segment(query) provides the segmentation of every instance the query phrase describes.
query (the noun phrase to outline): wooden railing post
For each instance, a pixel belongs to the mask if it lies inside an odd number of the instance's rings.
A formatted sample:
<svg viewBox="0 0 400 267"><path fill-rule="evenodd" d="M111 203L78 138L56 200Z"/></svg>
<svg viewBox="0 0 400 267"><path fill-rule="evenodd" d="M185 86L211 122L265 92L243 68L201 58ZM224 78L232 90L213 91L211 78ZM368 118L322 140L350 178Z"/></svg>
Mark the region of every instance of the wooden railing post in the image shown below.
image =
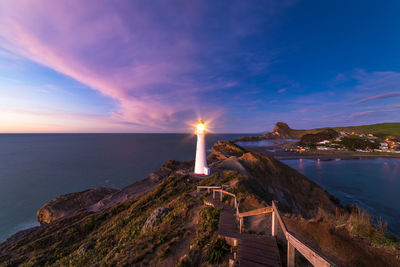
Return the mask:
<svg viewBox="0 0 400 267"><path fill-rule="evenodd" d="M277 228L276 217L276 213L274 210L272 213L272 236L275 236L277 233Z"/></svg>
<svg viewBox="0 0 400 267"><path fill-rule="evenodd" d="M207 188L207 192L210 193L210 188Z"/></svg>
<svg viewBox="0 0 400 267"><path fill-rule="evenodd" d="M223 194L221 189L220 194L220 200L222 203Z"/></svg>
<svg viewBox="0 0 400 267"><path fill-rule="evenodd" d="M215 190L213 190L213 199L215 199Z"/></svg>
<svg viewBox="0 0 400 267"><path fill-rule="evenodd" d="M243 218L240 218L239 223L240 233L242 233L243 223Z"/></svg>
<svg viewBox="0 0 400 267"><path fill-rule="evenodd" d="M287 246L287 266L290 267L295 267L295 247L291 244L289 240L288 239Z"/></svg>

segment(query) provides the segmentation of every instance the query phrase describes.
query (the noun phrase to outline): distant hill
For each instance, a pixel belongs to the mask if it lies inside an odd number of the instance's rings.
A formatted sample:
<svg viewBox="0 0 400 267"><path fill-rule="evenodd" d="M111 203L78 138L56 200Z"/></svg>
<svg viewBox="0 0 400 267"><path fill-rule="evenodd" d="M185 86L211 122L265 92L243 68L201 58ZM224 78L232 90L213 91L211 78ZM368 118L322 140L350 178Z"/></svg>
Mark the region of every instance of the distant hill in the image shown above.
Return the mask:
<svg viewBox="0 0 400 267"><path fill-rule="evenodd" d="M249 136L236 139L235 141L255 141L265 139L301 139L304 135L309 134L314 134L318 133L332 129L338 132L344 131L347 132L352 132L360 134L372 134L379 137L384 137L391 136L400 137L400 123L381 123L377 124L356 126L336 127L330 127L310 129L293 129L289 127L289 125L283 122L277 122L274 127L272 132L266 133L261 136Z"/></svg>
<svg viewBox="0 0 400 267"><path fill-rule="evenodd" d="M302 129L300 130L292 129L288 126L289 130L288 132L292 137L297 139L301 137L306 134L312 134L330 129L333 129L338 132L342 131L349 132L354 132L360 134L372 134L379 137L394 136L400 137L400 123L380 123L378 124L365 125L357 126L335 127L330 127L310 129ZM273 127L276 128L279 122Z"/></svg>
<svg viewBox="0 0 400 267"><path fill-rule="evenodd" d="M389 136L395 136L400 137L400 123L378 123L380 124L364 125L359 126L337 127L332 127L337 131L342 131L360 133L369 134L373 134L373 135L382 137Z"/></svg>

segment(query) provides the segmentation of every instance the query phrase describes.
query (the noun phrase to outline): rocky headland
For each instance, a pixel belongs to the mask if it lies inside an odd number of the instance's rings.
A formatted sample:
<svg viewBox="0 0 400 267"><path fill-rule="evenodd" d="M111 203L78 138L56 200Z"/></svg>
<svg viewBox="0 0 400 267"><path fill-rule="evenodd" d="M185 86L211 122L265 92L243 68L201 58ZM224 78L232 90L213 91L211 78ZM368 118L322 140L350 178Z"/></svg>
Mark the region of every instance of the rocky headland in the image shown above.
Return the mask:
<svg viewBox="0 0 400 267"><path fill-rule="evenodd" d="M229 251L219 238L215 229L218 222L219 210L203 206L204 193L195 191L197 185L229 185L229 190L238 196L241 209L251 209L271 205L271 200L276 200L290 230L339 266L400 266L399 241L394 237L388 237L385 233L365 222L358 221L353 209L342 207L336 198L306 177L272 157L262 153L251 152L231 142L220 142L212 147L212 152L207 160L211 170L211 176L200 178L192 174L194 162L167 161L158 171L151 173L148 177L120 190L100 188L64 195L50 201L38 211L38 219L40 226L19 232L0 244L0 266L165 266L224 266L228 265ZM270 225L270 218L264 216L254 220L245 221L246 231L254 231L260 234L267 232L266 225ZM284 255L285 243L280 241L281 255ZM361 233L368 228L368 235Z"/></svg>

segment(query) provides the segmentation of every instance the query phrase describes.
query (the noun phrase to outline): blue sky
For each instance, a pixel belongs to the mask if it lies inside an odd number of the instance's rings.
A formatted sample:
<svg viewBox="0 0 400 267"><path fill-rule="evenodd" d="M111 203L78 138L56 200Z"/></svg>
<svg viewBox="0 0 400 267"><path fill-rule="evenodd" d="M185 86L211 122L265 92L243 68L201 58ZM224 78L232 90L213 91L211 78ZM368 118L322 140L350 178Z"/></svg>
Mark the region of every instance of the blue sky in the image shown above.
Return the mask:
<svg viewBox="0 0 400 267"><path fill-rule="evenodd" d="M400 34L399 1L238 1L71 1L59 1L40 0L36 2L15 0L0 2L0 132L193 132L192 125L200 118L209 122L209 128L215 132L260 132L271 130L275 122L284 121L294 128L306 128L400 121Z"/></svg>

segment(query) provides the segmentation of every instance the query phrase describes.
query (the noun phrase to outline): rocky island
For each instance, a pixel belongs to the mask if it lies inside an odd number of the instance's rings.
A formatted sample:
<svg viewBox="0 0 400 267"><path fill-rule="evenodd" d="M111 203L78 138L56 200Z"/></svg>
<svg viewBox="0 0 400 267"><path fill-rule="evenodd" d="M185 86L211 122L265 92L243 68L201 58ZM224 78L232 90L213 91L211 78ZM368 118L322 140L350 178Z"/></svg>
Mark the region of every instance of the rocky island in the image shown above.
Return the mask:
<svg viewBox="0 0 400 267"><path fill-rule="evenodd" d="M197 186L227 185L228 191L237 195L241 212L271 205L272 201L276 200L289 230L297 237L339 266L400 266L400 243L397 237L388 234L382 225L377 225L359 209L352 207L343 207L336 198L306 177L272 157L265 154L249 151L231 142L218 141L206 161L211 170L210 176L200 178L192 174L194 161L180 162L171 160L164 163L158 171L151 173L148 177L120 190L100 188L64 195L50 201L39 210L37 215L40 226L19 232L0 244L0 266L158 266L227 266L233 256L226 241L218 236L218 224L220 209L204 205L204 200L210 193L196 191ZM244 221L244 232L263 236L270 232L271 217L264 215ZM286 242L279 232L276 238L282 263L286 266ZM297 253L296 264L306 266L307 262ZM228 205L229 199L223 199Z"/></svg>

